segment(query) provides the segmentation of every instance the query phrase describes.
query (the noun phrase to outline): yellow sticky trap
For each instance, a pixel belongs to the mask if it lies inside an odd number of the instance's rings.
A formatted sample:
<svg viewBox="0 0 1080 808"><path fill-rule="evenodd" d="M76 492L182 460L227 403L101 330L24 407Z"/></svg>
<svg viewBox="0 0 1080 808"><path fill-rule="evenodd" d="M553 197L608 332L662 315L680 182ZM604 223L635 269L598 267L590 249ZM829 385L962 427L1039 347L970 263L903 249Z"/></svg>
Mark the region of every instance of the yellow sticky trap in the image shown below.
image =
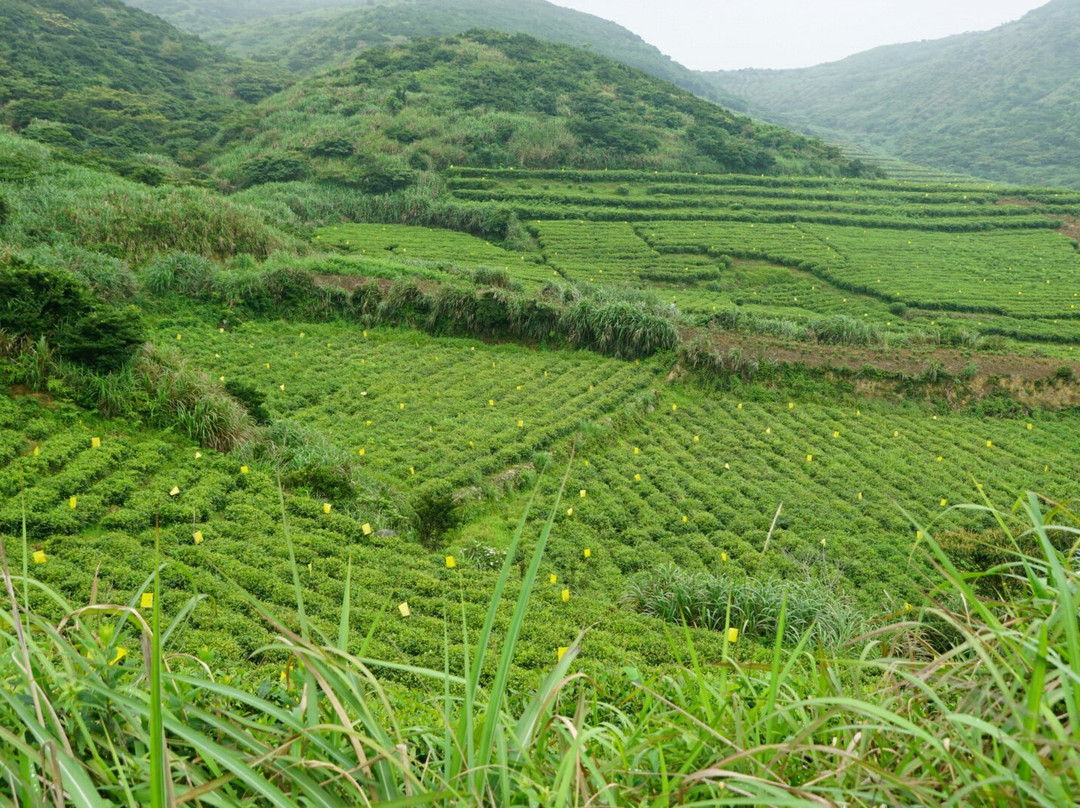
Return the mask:
<svg viewBox="0 0 1080 808"><path fill-rule="evenodd" d="M921 530L917 530L919 531L916 531L916 538L918 539L922 539L923 537L923 533Z"/></svg>
<svg viewBox="0 0 1080 808"><path fill-rule="evenodd" d="M744 406L742 403L737 404L737 408L738 410L742 410Z"/></svg>
<svg viewBox="0 0 1080 808"><path fill-rule="evenodd" d="M938 456L936 459L936 462L943 462L943 458L942 456Z"/></svg>
<svg viewBox="0 0 1080 808"><path fill-rule="evenodd" d="M523 420L518 420L517 424L519 428L521 428L525 425L524 424Z"/></svg>
<svg viewBox="0 0 1080 808"><path fill-rule="evenodd" d="M898 430L894 430L893 437L897 437L899 436L899 432Z"/></svg>
<svg viewBox="0 0 1080 808"><path fill-rule="evenodd" d="M456 561L453 555L449 555L445 557L445 564L447 569L452 569L456 568Z"/></svg>
<svg viewBox="0 0 1080 808"><path fill-rule="evenodd" d="M33 552L33 560L35 564L44 564L47 560L47 556L43 550L38 550Z"/></svg>
<svg viewBox="0 0 1080 808"><path fill-rule="evenodd" d="M362 531L363 535L368 536L366 535L371 535L373 531L370 523L364 523L362 526Z"/></svg>
<svg viewBox="0 0 1080 808"><path fill-rule="evenodd" d="M176 340L178 341L182 340L182 334L179 334L179 332L176 336Z"/></svg>
<svg viewBox="0 0 1080 808"><path fill-rule="evenodd" d="M986 447L989 448L993 446L993 444L991 440L987 440L986 443Z"/></svg>
<svg viewBox="0 0 1080 808"><path fill-rule="evenodd" d="M411 613L409 606L407 602L402 602L398 607L399 612L402 617L410 617Z"/></svg>
<svg viewBox="0 0 1080 808"><path fill-rule="evenodd" d="M641 480L641 476L639 473L635 473L634 475L634 479L635 481L639 481Z"/></svg>
<svg viewBox="0 0 1080 808"><path fill-rule="evenodd" d="M169 492L169 495L174 497L180 494L180 490L178 486L174 486Z"/></svg>
<svg viewBox="0 0 1080 808"><path fill-rule="evenodd" d="M789 409L793 409L795 405L794 404L793 402L789 402L788 407Z"/></svg>
<svg viewBox="0 0 1080 808"><path fill-rule="evenodd" d="M640 454L640 451L638 447L634 447L633 452L633 454L637 455Z"/></svg>
<svg viewBox="0 0 1080 808"><path fill-rule="evenodd" d="M722 552L721 555L721 560L722 562L726 562L730 559L727 552Z"/></svg>
<svg viewBox="0 0 1080 808"><path fill-rule="evenodd" d="M1032 430L1033 428L1033 424L1029 423L1025 426L1028 430Z"/></svg>
<svg viewBox="0 0 1080 808"><path fill-rule="evenodd" d="M579 492L579 497L583 499L586 498L586 490L582 488Z"/></svg>
<svg viewBox="0 0 1080 808"><path fill-rule="evenodd" d="M270 368L270 363L268 362L266 363L265 364L265 368L268 369Z"/></svg>
<svg viewBox="0 0 1080 808"><path fill-rule="evenodd" d="M940 506L944 508L947 504L947 499L943 498L940 501Z"/></svg>
<svg viewBox="0 0 1080 808"><path fill-rule="evenodd" d="M329 503L323 503L322 509L324 514L330 514L333 506Z"/></svg>
<svg viewBox="0 0 1080 808"><path fill-rule="evenodd" d="M561 594L561 598L563 602L567 602L570 598L570 589L564 589Z"/></svg>
<svg viewBox="0 0 1080 808"><path fill-rule="evenodd" d="M365 329L362 333L363 337L366 338L368 337L368 333ZM328 344L329 346L329 343Z"/></svg>
<svg viewBox="0 0 1080 808"><path fill-rule="evenodd" d="M682 522L684 523L688 522L688 516L684 515L682 517Z"/></svg>
<svg viewBox="0 0 1080 808"><path fill-rule="evenodd" d="M405 408L405 404L406 403L402 402L400 403L399 404L399 410L404 410Z"/></svg>
<svg viewBox="0 0 1080 808"><path fill-rule="evenodd" d="M908 602L905 602L903 611L906 612L911 612L913 609L912 605Z"/></svg>
<svg viewBox="0 0 1080 808"><path fill-rule="evenodd" d="M40 453L40 447L36 444L33 450L33 456L37 457Z"/></svg>
<svg viewBox="0 0 1080 808"><path fill-rule="evenodd" d="M568 651L570 647L558 647L557 658L560 662Z"/></svg>
<svg viewBox="0 0 1080 808"><path fill-rule="evenodd" d="M549 580L551 584L556 584L557 582L557 575L553 573L549 575Z"/></svg>
<svg viewBox="0 0 1080 808"><path fill-rule="evenodd" d="M771 427L767 427L766 430L766 434L771 434Z"/></svg>
<svg viewBox="0 0 1080 808"><path fill-rule="evenodd" d="M249 468L245 465L246 466L241 466L240 470L241 474L248 474L249 472Z"/></svg>
<svg viewBox="0 0 1080 808"><path fill-rule="evenodd" d="M101 437L91 437L91 448L100 448L101 444Z"/></svg>
<svg viewBox="0 0 1080 808"><path fill-rule="evenodd" d="M730 463L726 462L725 461L724 468L726 470L730 470Z"/></svg>
<svg viewBox="0 0 1080 808"><path fill-rule="evenodd" d="M672 410L673 412L677 411L677 404L672 404Z"/></svg>
<svg viewBox="0 0 1080 808"><path fill-rule="evenodd" d="M148 609L153 608L154 600L153 592L145 592L141 594L140 604L141 608Z"/></svg>
<svg viewBox="0 0 1080 808"><path fill-rule="evenodd" d="M366 452L365 448L361 448L359 451L359 455L362 456L363 456L367 453Z"/></svg>
<svg viewBox="0 0 1080 808"><path fill-rule="evenodd" d="M827 540L824 538L823 537L820 541L820 543L823 548L826 546Z"/></svg>
<svg viewBox="0 0 1080 808"><path fill-rule="evenodd" d="M859 492L857 496L858 500L861 501L862 501L863 497L863 493L861 492Z"/></svg>
<svg viewBox="0 0 1080 808"><path fill-rule="evenodd" d="M114 665L126 656L128 652L125 648L118 646L114 657L109 663L110 666Z"/></svg>
<svg viewBox="0 0 1080 808"><path fill-rule="evenodd" d="M283 384L282 383L279 387L280 391L284 392L285 390L285 385Z"/></svg>
<svg viewBox="0 0 1080 808"><path fill-rule="evenodd" d="M494 406L494 402L495 403L493 399L489 399L488 401L488 405L490 406Z"/></svg>
<svg viewBox="0 0 1080 808"><path fill-rule="evenodd" d="M727 641L729 644L733 644L737 643L739 636L739 630L733 627L728 629L727 636Z"/></svg>
<svg viewBox="0 0 1080 808"><path fill-rule="evenodd" d="M700 436L695 434L693 438L694 442L699 442L700 440Z"/></svg>
<svg viewBox="0 0 1080 808"><path fill-rule="evenodd" d="M193 534L193 540L196 545L200 544L204 541L204 537L202 531L195 531Z"/></svg>
<svg viewBox="0 0 1080 808"><path fill-rule="evenodd" d="M202 458L202 456L201 452L197 451L196 450L194 457L197 460Z"/></svg>
<svg viewBox="0 0 1080 808"><path fill-rule="evenodd" d="M807 454L806 458L806 462L809 463L813 461L813 455L811 454Z"/></svg>
<svg viewBox="0 0 1080 808"><path fill-rule="evenodd" d="M589 548L585 548L583 552L583 556L587 559L591 557L591 549Z"/></svg>
<svg viewBox="0 0 1080 808"><path fill-rule="evenodd" d="M415 471L414 467L410 466L409 470L410 474L411 475L415 475Z"/></svg>
<svg viewBox="0 0 1080 808"><path fill-rule="evenodd" d="M567 514L568 516L572 516L574 511L572 507L571 507L567 509Z"/></svg>
<svg viewBox="0 0 1080 808"><path fill-rule="evenodd" d="M69 499L69 508L74 510L77 506L77 496L71 496Z"/></svg>
<svg viewBox="0 0 1080 808"><path fill-rule="evenodd" d="M840 434L839 431L834 431L833 434L833 438L839 438Z"/></svg>

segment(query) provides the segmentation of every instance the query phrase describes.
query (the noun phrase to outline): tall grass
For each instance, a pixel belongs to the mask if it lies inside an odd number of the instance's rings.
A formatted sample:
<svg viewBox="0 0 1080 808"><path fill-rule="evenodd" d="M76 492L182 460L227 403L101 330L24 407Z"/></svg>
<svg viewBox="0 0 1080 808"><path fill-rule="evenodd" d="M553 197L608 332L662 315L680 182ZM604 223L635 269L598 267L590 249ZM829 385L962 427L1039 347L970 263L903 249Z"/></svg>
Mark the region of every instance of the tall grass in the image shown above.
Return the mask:
<svg viewBox="0 0 1080 808"><path fill-rule="evenodd" d="M583 676L579 641L541 673L535 688L513 693L508 677L560 496L554 496L512 609L502 606L534 502L523 513L479 631L448 607L445 634L461 632L466 651L439 671L367 658L367 642L352 641L350 571L346 576L340 624L332 638L303 622L300 632L288 629L252 600L278 633L269 650L285 664L280 685L255 691L254 682L220 680L200 661L171 648L199 598L177 599L173 620L164 620L156 571L127 605L75 607L61 594L13 568L0 542L4 595L0 615L0 793L11 803L283 805L718 805L1074 805L1080 795L1080 649L1078 547L1080 520L1071 510L1028 494L1016 503L1027 527L985 505L970 507L993 515L1011 547L1037 546L1035 555L1019 551L991 574L1010 578L1009 599L983 599L926 530L922 545L939 570L919 610L901 609L884 624L847 643L846 652L826 653L810 631L788 631L798 612L794 597L779 598L772 641L746 647L746 637L734 638L720 659L699 658L692 643L672 644L672 663L665 673L647 674L632 668ZM386 688L382 672L393 669L423 683L409 695ZM954 641L939 651L924 638L932 623L947 626ZM155 593L152 612L135 608L143 591ZM737 626L733 595L724 609L724 625ZM298 575L294 575L299 611L304 599ZM42 616L50 610L66 615L57 622ZM30 539L23 528L23 559Z"/></svg>

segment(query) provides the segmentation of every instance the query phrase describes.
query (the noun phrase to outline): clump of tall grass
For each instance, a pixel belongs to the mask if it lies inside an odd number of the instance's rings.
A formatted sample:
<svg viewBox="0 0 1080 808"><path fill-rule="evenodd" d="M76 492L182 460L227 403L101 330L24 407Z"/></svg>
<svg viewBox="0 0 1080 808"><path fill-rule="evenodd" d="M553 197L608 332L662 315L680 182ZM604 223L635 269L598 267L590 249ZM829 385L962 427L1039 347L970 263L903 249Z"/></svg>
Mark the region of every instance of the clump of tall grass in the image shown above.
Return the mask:
<svg viewBox="0 0 1080 808"><path fill-rule="evenodd" d="M747 382L757 376L762 364L761 360L747 355L739 346L733 346L725 351L716 347L705 337L698 337L680 347L679 356L680 362L692 371L709 376L722 377L735 375Z"/></svg>
<svg viewBox="0 0 1080 808"><path fill-rule="evenodd" d="M672 564L665 564L651 571L639 574L629 583L624 594L624 602L635 611L671 622L720 631L733 626L746 636L767 643L781 633L785 644L794 645L806 637L813 644L836 650L864 632L868 623L850 598L841 593L835 585L813 576L788 580L769 577L751 578L722 573L716 574L685 571ZM782 625L781 612L786 608Z"/></svg>
<svg viewBox="0 0 1080 808"><path fill-rule="evenodd" d="M177 426L193 440L201 445L229 452L247 441L253 436L254 426L251 418L241 403L229 395L205 373L193 369L176 354L148 343L134 360L133 369L135 383L145 397L144 408L150 422L164 426Z"/></svg>

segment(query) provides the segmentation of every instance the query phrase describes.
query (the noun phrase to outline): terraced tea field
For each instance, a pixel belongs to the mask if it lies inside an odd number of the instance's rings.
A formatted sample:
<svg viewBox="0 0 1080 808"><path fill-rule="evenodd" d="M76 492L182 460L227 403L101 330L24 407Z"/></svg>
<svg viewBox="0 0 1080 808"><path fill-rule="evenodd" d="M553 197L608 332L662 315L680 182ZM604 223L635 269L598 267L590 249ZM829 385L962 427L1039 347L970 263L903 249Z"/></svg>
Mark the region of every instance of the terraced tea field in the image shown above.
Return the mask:
<svg viewBox="0 0 1080 808"><path fill-rule="evenodd" d="M716 569L725 556L741 571L792 575L822 563L841 577L843 588L871 613L887 608L888 598L915 599L919 587L907 562L915 537L899 506L924 523L987 528L986 522L948 509L986 494L996 500L1029 485L1049 496L1069 496L1077 470L1071 447L1078 424L1075 414L1040 414L1011 420L942 413L926 405L901 406L812 391L799 397L752 386L739 395L709 395L696 386L670 385L666 360L630 363L579 353L537 352L464 340L433 339L411 332L298 323L261 323L226 332L192 324L184 329L180 350L192 361L228 379L240 379L265 393L272 415L317 431L356 463L356 478L412 498L431 480L445 479L467 495L467 523L448 542L455 550L476 540L497 549L505 546L526 494L515 494L512 482L524 472L529 480L545 455L565 458L572 433L582 435L568 485L571 494L549 545L550 562L560 579L571 576L575 592L600 611L617 602L628 577L671 560L689 569ZM767 553L763 545L779 503L783 516ZM550 495L553 477L541 487Z"/></svg>
<svg viewBox="0 0 1080 808"><path fill-rule="evenodd" d="M536 249L523 253L503 250L475 237L445 231L389 225L344 225L320 231L323 242L358 254L375 254L415 266L468 269L480 266L499 268L534 291L552 279L646 290L697 322L737 306L752 314L802 321L844 315L915 337L971 342L976 335L998 335L1025 342L1070 346L1080 339L1080 253L1074 240L1057 230L1080 214L1080 197L1075 192L1006 188L974 183L941 183L608 172L539 172L459 169L451 173L450 189L462 203L510 205L524 221L536 240Z"/></svg>

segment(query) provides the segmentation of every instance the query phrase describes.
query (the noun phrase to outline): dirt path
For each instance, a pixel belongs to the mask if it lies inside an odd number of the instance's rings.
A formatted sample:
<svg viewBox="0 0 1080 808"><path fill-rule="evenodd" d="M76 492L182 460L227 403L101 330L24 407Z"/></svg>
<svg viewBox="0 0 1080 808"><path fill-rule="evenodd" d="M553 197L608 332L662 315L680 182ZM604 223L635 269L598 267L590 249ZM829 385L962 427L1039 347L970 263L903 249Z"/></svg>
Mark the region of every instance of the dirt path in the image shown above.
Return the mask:
<svg viewBox="0 0 1080 808"><path fill-rule="evenodd" d="M886 372L916 376L936 367L952 375L959 375L973 363L979 377L1009 377L1025 382L1033 382L1054 377L1062 367L1070 367L1076 377L1080 379L1080 362L1060 359L958 351L953 349L908 347L889 350L810 343L798 344L770 337L709 330L696 329L685 331L682 336L686 342L704 334L717 349L724 351L737 348L749 356L781 364L801 364L809 367L842 369L858 372L869 366Z"/></svg>

